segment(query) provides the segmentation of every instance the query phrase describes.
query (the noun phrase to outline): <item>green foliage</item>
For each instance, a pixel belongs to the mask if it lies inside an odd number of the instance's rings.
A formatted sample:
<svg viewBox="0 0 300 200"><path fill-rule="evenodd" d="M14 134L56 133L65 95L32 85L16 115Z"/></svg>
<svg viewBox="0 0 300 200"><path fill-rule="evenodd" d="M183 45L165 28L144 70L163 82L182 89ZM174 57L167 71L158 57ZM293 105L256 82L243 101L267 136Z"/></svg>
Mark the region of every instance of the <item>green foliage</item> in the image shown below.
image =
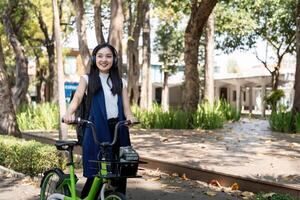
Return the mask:
<svg viewBox="0 0 300 200"><path fill-rule="evenodd" d="M265 97L265 101L269 106L270 104L272 112L277 110L277 103L281 98L285 96L284 91L280 89L276 89L278 90L273 90L270 94Z"/></svg>
<svg viewBox="0 0 300 200"><path fill-rule="evenodd" d="M61 155L59 155L55 147L48 145L43 144L32 140L30 141L26 141L23 139L18 139L14 137L4 136L0 136L0 164L6 167L14 170L31 176L35 176L41 173L50 168L57 166L64 168L65 166L65 161L61 161Z"/></svg>
<svg viewBox="0 0 300 200"><path fill-rule="evenodd" d="M141 128L157 128L164 129L162 128L177 129L186 129L193 128L210 129L214 129L222 127L224 122L228 120L239 120L240 116L240 112L238 112L228 103L224 101L220 101L212 105L207 104L209 103L204 103L198 106L198 110L194 113L186 112L179 109L172 109L168 112L164 112L160 106L154 103L152 110L148 111L142 110L136 105L131 108L134 114L141 123ZM192 119L191 125L188 119Z"/></svg>
<svg viewBox="0 0 300 200"><path fill-rule="evenodd" d="M57 130L59 125L58 123L59 115L58 106L55 104L48 103L44 103L42 104L37 104L36 106L30 105L25 105L21 106L21 107L17 113L17 121L19 126L21 130L34 130L38 129L39 130Z"/></svg>
<svg viewBox="0 0 300 200"><path fill-rule="evenodd" d="M263 193L256 195L254 198L254 200L300 200L300 198L292 197L291 195L287 194L281 194L277 193L273 194L261 194Z"/></svg>
<svg viewBox="0 0 300 200"><path fill-rule="evenodd" d="M292 111L287 111L286 108L282 107L279 108L282 108L277 111L272 113L268 119L269 123L269 125L272 131L275 131L287 133L300 133L300 113L296 113L293 117L293 115Z"/></svg>
<svg viewBox="0 0 300 200"><path fill-rule="evenodd" d="M160 106L156 104L154 104L152 108L152 110L148 111L141 110L137 105L133 106L132 109L134 114L141 123L141 127L144 128L161 128L180 129L187 129L188 127L188 123L186 119L188 118L190 114L181 110L177 109L172 109L168 112L164 112Z"/></svg>
<svg viewBox="0 0 300 200"><path fill-rule="evenodd" d="M298 113L294 116L295 124L295 131L296 133L300 133L300 113Z"/></svg>
<svg viewBox="0 0 300 200"><path fill-rule="evenodd" d="M289 53L295 52L295 41L294 37L296 28L296 5L297 1L293 0L288 0L284 1L280 0L266 0L262 1L242 0L232 0L228 1L222 1L217 5L216 18L216 31L217 35L222 37L217 37L217 46L223 50L230 52L238 48L247 49L255 45L258 38L268 41L274 48L278 48L282 51L285 50Z"/></svg>
<svg viewBox="0 0 300 200"><path fill-rule="evenodd" d="M292 120L292 114L289 110L288 112L284 111L279 111L277 112L272 112L268 120L269 122L270 127L272 131L285 132L285 133L292 132L291 128Z"/></svg>
<svg viewBox="0 0 300 200"><path fill-rule="evenodd" d="M214 105L216 106L218 111L219 111L226 121L232 120L233 121L237 121L239 120L241 115L240 111L237 110L226 101L224 100L220 100Z"/></svg>
<svg viewBox="0 0 300 200"><path fill-rule="evenodd" d="M162 21L156 33L157 36L154 41L155 44L154 47L155 52L158 54L159 60L159 61L163 63L163 71L168 71L166 72L174 73L176 70L176 65L182 60L183 46L183 32L178 30L175 29L177 29L177 25L176 23L172 23L171 24L169 20L167 21Z"/></svg>
<svg viewBox="0 0 300 200"><path fill-rule="evenodd" d="M206 103L199 105L198 104L198 108L193 118L193 124L195 128L208 129L213 129L220 128L222 127L225 120L221 112L219 111L215 105L210 105L210 104L206 102Z"/></svg>

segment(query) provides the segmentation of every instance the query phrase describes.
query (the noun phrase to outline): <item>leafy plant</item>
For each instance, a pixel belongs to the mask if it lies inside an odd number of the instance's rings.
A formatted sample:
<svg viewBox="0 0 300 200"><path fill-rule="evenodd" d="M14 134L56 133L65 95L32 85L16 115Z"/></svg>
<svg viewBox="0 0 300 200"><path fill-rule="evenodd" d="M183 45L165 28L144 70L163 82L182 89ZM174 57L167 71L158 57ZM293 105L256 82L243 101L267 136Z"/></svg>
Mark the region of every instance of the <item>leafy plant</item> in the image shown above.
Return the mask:
<svg viewBox="0 0 300 200"><path fill-rule="evenodd" d="M222 127L225 120L225 119L222 113L217 108L215 105L211 105L207 102L200 105L198 105L198 108L193 118L193 124L194 128L209 129L213 129L220 128Z"/></svg>
<svg viewBox="0 0 300 200"><path fill-rule="evenodd" d="M26 141L23 139L17 139L14 137L4 136L0 136L0 165L10 168L19 172L21 172L31 176L35 176L39 174L48 169L58 166L64 168L65 166L65 161L61 159L61 155L59 155L55 147L48 145L43 144L32 140L30 141Z"/></svg>
<svg viewBox="0 0 300 200"><path fill-rule="evenodd" d="M280 89L276 89L278 90L273 90L270 94L265 97L265 101L269 106L270 104L272 112L276 112L277 108L277 104L280 99L285 96L284 91Z"/></svg>
<svg viewBox="0 0 300 200"><path fill-rule="evenodd" d="M300 198L292 197L291 195L287 194L281 194L277 193L271 194L263 194L261 193L257 195L254 198L254 200L300 200Z"/></svg>
<svg viewBox="0 0 300 200"><path fill-rule="evenodd" d="M24 105L18 110L17 115L17 121L19 126L21 130L37 130L35 129L44 130L53 130L53 129L57 130L58 128L58 122L59 117L58 106L57 104L45 103L41 104L37 104L36 106L30 105Z"/></svg>

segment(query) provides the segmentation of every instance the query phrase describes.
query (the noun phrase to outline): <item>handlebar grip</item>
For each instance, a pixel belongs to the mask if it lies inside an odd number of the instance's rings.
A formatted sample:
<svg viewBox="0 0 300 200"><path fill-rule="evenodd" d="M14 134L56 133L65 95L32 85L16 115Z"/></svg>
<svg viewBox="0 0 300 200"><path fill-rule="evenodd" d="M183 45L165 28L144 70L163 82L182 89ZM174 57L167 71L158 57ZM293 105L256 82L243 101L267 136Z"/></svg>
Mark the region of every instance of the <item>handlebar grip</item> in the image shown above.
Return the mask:
<svg viewBox="0 0 300 200"><path fill-rule="evenodd" d="M138 121L134 121L136 122L130 122L131 125L136 125L141 123Z"/></svg>
<svg viewBox="0 0 300 200"><path fill-rule="evenodd" d="M68 122L67 124L79 124L81 122L81 118L79 116L78 118L74 118L76 119L72 122ZM65 123L66 123L64 119L62 117L62 122Z"/></svg>
<svg viewBox="0 0 300 200"><path fill-rule="evenodd" d="M123 124L128 125L130 126L131 125L141 124L140 123L139 121L130 122L132 121L128 120Z"/></svg>

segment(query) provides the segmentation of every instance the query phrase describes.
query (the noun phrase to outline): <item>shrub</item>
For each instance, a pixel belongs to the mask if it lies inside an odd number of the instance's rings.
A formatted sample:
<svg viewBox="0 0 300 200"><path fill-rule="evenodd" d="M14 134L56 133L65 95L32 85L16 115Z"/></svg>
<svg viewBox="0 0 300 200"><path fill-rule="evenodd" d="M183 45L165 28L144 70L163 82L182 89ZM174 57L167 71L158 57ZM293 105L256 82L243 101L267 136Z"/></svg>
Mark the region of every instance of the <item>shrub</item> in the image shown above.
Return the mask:
<svg viewBox="0 0 300 200"><path fill-rule="evenodd" d="M216 101L215 105L220 114L223 115L224 119L227 121L231 120L233 121L237 121L239 120L241 115L240 111L239 111L228 103L228 102L224 100L221 100L217 102Z"/></svg>
<svg viewBox="0 0 300 200"><path fill-rule="evenodd" d="M292 125L291 127L292 121L292 112L290 111L278 111L271 113L271 114L268 120L269 122L270 127L272 131L284 132L289 133L287 132L292 132Z"/></svg>
<svg viewBox="0 0 300 200"><path fill-rule="evenodd" d="M282 194L276 193L272 195L264 194L261 194L263 193L257 195L253 198L256 200L300 200L300 198L293 197L288 194Z"/></svg>
<svg viewBox="0 0 300 200"><path fill-rule="evenodd" d="M300 113L297 113L295 116L295 131L296 133L300 133Z"/></svg>
<svg viewBox="0 0 300 200"><path fill-rule="evenodd" d="M194 113L187 112L179 109L171 109L167 112L164 112L159 104L154 104L150 111L142 110L136 105L132 106L132 110L134 114L141 123L141 128L157 128L161 129L165 128L174 129L187 129L191 128L212 129L221 128L225 120L232 120L236 121L240 119L240 112L237 112L230 104L225 101L221 101L211 105L208 103L203 103L199 105L197 111Z"/></svg>
<svg viewBox="0 0 300 200"><path fill-rule="evenodd" d="M200 105L198 105L198 108L196 112L193 116L193 124L194 128L209 129L213 129L220 128L223 126L224 120L223 114L219 111L215 105L211 105L208 103L204 103Z"/></svg>
<svg viewBox="0 0 300 200"><path fill-rule="evenodd" d="M277 108L277 104L280 99L285 96L284 91L280 89L276 89L278 90L273 90L270 94L265 97L265 99L264 99L267 104L271 106L271 108L272 112L276 112Z"/></svg>
<svg viewBox="0 0 300 200"><path fill-rule="evenodd" d="M145 128L161 128L180 129L187 129L188 127L188 123L186 119L190 114L181 110L177 109L170 109L170 111L166 112L163 111L161 107L157 104L153 104L152 110L148 111L146 110L142 110L136 105L132 106L132 110L134 114L141 123L140 127Z"/></svg>
<svg viewBox="0 0 300 200"><path fill-rule="evenodd" d="M24 105L18 110L17 115L17 121L19 126L21 130L57 130L59 125L59 115L58 106L57 104L49 103L45 103L41 104L37 104L36 106L30 105Z"/></svg>
<svg viewBox="0 0 300 200"><path fill-rule="evenodd" d="M59 156L57 151L55 147L48 145L43 144L32 140L30 141L26 141L23 139L18 139L14 137L6 136L0 136L0 165L10 168L14 170L31 176L35 176L53 167L58 166L64 168L65 164L65 160L61 160L61 156Z"/></svg>

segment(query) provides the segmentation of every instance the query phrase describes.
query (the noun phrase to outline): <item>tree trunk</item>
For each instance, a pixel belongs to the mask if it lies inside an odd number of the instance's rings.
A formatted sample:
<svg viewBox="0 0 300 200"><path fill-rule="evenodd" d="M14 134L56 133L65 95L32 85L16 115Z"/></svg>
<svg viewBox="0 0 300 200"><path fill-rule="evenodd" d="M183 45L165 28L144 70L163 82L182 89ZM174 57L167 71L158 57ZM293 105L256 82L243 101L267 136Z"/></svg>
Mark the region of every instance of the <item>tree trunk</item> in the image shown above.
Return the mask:
<svg viewBox="0 0 300 200"><path fill-rule="evenodd" d="M66 111L66 105L64 87L64 78L63 65L62 50L60 38L60 25L59 14L56 0L52 0L53 11L54 17L54 32L56 44L57 65L58 77L58 86L59 106L59 125L60 123L59 130L59 139L66 139L67 137L67 127L61 120Z"/></svg>
<svg viewBox="0 0 300 200"><path fill-rule="evenodd" d="M1 43L2 38L0 36L0 102L1 100L0 109L0 134L11 135L18 137L22 137L22 136L17 124L15 111L13 106L11 92L8 81L7 76L5 69L5 63L3 51L2 46L2 41Z"/></svg>
<svg viewBox="0 0 300 200"><path fill-rule="evenodd" d="M127 45L128 65L129 69L128 78L128 91L129 95L130 103L138 103L139 93L139 84L137 84L139 81L140 66L139 65L139 52L138 50L139 38L141 30L144 20L146 12L145 11L144 2L143 0L139 0L137 3L137 12L136 19L131 21L135 21L135 25L129 33Z"/></svg>
<svg viewBox="0 0 300 200"><path fill-rule="evenodd" d="M121 76L123 76L124 70L123 71L122 51L122 41L123 31L124 17L122 7L122 0L111 0L111 16L109 34L109 40L108 38L109 43L115 47L118 52L118 62L119 72Z"/></svg>
<svg viewBox="0 0 300 200"><path fill-rule="evenodd" d="M102 0L94 0L94 21L96 37L98 44L104 43L105 41L102 29L103 25L101 15L102 11L101 8Z"/></svg>
<svg viewBox="0 0 300 200"><path fill-rule="evenodd" d="M295 90L294 94L293 111L299 113L300 113L300 0L298 0L297 8L296 25L297 26L296 31L296 69L295 77L294 92Z"/></svg>
<svg viewBox="0 0 300 200"><path fill-rule="evenodd" d="M50 40L52 42L48 45L46 45L47 52L48 56L48 63L49 73L49 77L47 81L47 84L49 88L49 93L47 96L51 99L47 99L48 102L49 100L52 102L58 103L59 99L58 94L58 73L57 69L55 65L55 53L54 38Z"/></svg>
<svg viewBox="0 0 300 200"><path fill-rule="evenodd" d="M205 80L204 95L204 99L210 103L211 104L215 103L214 102L214 81L213 72L214 46L214 13L212 12L207 22L206 33L205 37L206 41L205 48Z"/></svg>
<svg viewBox="0 0 300 200"><path fill-rule="evenodd" d="M141 96L141 100L140 105L142 109L145 109L150 110L152 105L152 91L151 70L151 66L150 62L151 58L150 39L150 10L149 3L145 2L146 9L147 11L146 12L145 21L143 25L143 52L142 73L142 77Z"/></svg>
<svg viewBox="0 0 300 200"><path fill-rule="evenodd" d="M8 5L5 10L3 16L3 22L6 34L12 47L16 57L16 81L15 85L12 90L13 91L12 98L13 103L15 110L22 103L28 102L27 101L26 96L28 89L29 84L28 67L28 61L26 56L25 55L24 48L18 39L15 32L14 31L12 26L11 19L12 9L10 5Z"/></svg>
<svg viewBox="0 0 300 200"><path fill-rule="evenodd" d="M278 88L279 81L279 77L280 73L279 72L279 68L276 67L274 71L273 71L271 75L272 85L272 90L277 90Z"/></svg>
<svg viewBox="0 0 300 200"><path fill-rule="evenodd" d="M167 112L168 110L169 112L169 92L168 81L169 73L166 71L164 71L164 78L163 82L162 95L162 107L163 111Z"/></svg>
<svg viewBox="0 0 300 200"><path fill-rule="evenodd" d="M84 9L83 0L71 0L76 14L76 26L78 38L79 48L80 53L83 65L85 69L85 73L89 73L90 69L89 70L90 60L90 54L87 41L86 30L86 23L84 15L85 11Z"/></svg>
<svg viewBox="0 0 300 200"><path fill-rule="evenodd" d="M46 23L43 18L43 16L40 10L33 4L31 4L35 11L37 16L40 28L44 35L44 39L43 43L46 49L47 49L48 59L48 64L49 76L47 81L47 85L49 88L49 94L46 94L43 98L41 97L40 99L44 99L47 101L49 101L57 103L58 101L58 95L57 90L58 92L58 87L57 70L55 66L55 54L54 39L54 35L50 36L48 30ZM39 73L41 79L44 79L44 72L40 72L42 73ZM46 96L50 98L46 99L45 98ZM42 84L42 83L43 82L39 83Z"/></svg>
<svg viewBox="0 0 300 200"><path fill-rule="evenodd" d="M191 13L189 21L185 31L184 39L185 45L184 55L185 67L185 88L184 110L193 112L196 111L199 98L199 82L198 61L198 57L199 41L203 31L206 22L209 16L216 4L218 0L202 0L199 4L197 0L193 0L192 3Z"/></svg>

